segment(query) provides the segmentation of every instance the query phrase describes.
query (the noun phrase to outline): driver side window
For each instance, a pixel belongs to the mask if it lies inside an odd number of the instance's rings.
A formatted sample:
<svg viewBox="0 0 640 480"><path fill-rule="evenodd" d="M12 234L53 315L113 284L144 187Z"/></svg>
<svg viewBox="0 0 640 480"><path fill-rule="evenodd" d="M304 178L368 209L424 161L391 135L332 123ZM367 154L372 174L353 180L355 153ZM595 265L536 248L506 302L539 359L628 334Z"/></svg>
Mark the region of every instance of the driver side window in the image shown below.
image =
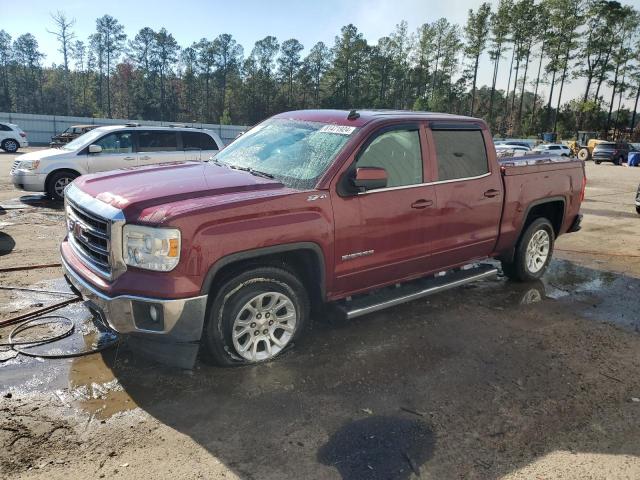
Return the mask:
<svg viewBox="0 0 640 480"><path fill-rule="evenodd" d="M372 141L360 155L356 163L356 168L365 167L376 167L385 169L388 177L387 187L394 187L419 184L423 183L423 167L419 134L419 129L402 129L392 130L381 134Z"/></svg>
<svg viewBox="0 0 640 480"><path fill-rule="evenodd" d="M130 132L119 132L108 134L94 143L102 147L102 153L129 153L133 152L132 133Z"/></svg>

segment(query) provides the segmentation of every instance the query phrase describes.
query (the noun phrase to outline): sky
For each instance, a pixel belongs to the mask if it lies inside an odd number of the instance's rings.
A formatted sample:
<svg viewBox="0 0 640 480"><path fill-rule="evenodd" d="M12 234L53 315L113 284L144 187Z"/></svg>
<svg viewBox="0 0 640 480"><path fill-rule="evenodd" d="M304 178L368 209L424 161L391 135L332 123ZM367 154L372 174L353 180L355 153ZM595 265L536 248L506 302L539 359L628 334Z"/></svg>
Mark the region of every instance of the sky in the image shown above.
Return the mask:
<svg viewBox="0 0 640 480"><path fill-rule="evenodd" d="M9 21L0 20L0 29L4 29L14 38L24 33L31 33L37 38L42 52L46 54L45 64L62 62L54 36L46 31L53 28L51 13L59 9L76 22L73 28L78 38L84 40L95 31L95 19L109 13L122 23L130 39L142 28L148 26L156 30L164 27L174 35L180 46L187 46L203 37L211 39L222 33L229 33L245 48L245 54L249 53L255 41L270 35L276 36L280 42L290 38L297 38L305 47L304 55L317 41L322 41L331 47L342 26L353 22L370 43L376 43L379 38L392 32L399 21L406 20L410 31L415 31L422 23L432 22L441 17L463 26L470 8L475 10L483 0L236 0L221 1L189 0L174 1L160 0L110 0L104 3L92 1L70 0L21 0L20 15L12 15ZM486 53L481 60L478 83L483 86L491 83L491 67ZM565 87L563 98L574 98L582 94L584 83L574 81ZM508 59L504 59L500 69L498 88L506 88L508 77ZM622 0L622 3L629 4L640 10L640 0ZM0 9L5 12L11 0L0 0ZM498 0L487 0L495 6Z"/></svg>

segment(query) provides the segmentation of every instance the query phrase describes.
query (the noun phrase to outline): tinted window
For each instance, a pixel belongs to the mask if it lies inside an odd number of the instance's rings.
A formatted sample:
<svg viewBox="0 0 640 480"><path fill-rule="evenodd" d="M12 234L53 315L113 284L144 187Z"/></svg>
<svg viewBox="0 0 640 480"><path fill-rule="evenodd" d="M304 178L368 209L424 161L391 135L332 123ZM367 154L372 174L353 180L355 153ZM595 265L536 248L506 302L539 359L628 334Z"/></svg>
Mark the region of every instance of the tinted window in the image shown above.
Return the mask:
<svg viewBox="0 0 640 480"><path fill-rule="evenodd" d="M10 131L12 130L8 125L0 124L0 131Z"/></svg>
<svg viewBox="0 0 640 480"><path fill-rule="evenodd" d="M183 146L184 150L218 150L218 147L212 137L207 134L200 132L182 132Z"/></svg>
<svg viewBox="0 0 640 480"><path fill-rule="evenodd" d="M375 167L384 168L387 172L388 178L387 187L393 187L423 183L423 173L419 134L418 130L393 130L377 136L366 148L357 161L356 167Z"/></svg>
<svg viewBox="0 0 640 480"><path fill-rule="evenodd" d="M129 153L133 151L132 136L132 132L118 132L109 134L94 142L97 145L102 146L102 153Z"/></svg>
<svg viewBox="0 0 640 480"><path fill-rule="evenodd" d="M549 149L552 150L557 150L561 148L562 147L556 146L550 146Z"/></svg>
<svg viewBox="0 0 640 480"><path fill-rule="evenodd" d="M175 132L153 131L140 131L138 134L138 152L177 151L177 135Z"/></svg>
<svg viewBox="0 0 640 480"><path fill-rule="evenodd" d="M485 145L481 130L434 130L433 134L436 150L438 165L438 181L480 176L489 172Z"/></svg>

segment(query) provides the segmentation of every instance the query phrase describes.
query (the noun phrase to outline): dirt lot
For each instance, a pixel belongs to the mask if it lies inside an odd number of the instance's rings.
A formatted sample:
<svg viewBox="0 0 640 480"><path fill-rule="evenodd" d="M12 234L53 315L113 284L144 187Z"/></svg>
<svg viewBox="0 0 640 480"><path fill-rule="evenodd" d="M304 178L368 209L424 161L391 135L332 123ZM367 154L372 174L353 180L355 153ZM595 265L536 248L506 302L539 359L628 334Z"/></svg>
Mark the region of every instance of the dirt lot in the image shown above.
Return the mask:
<svg viewBox="0 0 640 480"><path fill-rule="evenodd" d="M331 315L316 319L314 331L291 352L274 363L248 368L222 369L200 364L191 372L160 366L134 353L124 345L101 354L66 360L39 360L20 356L0 363L0 477L20 479L118 478L369 479L453 478L492 479L640 479L640 275L640 216L636 215L632 199L640 178L640 169L588 164L588 183L583 231L559 239L556 260L542 282L522 286L502 279L490 280L348 322ZM0 268L55 262L64 229L62 207L13 189L7 173L14 156L0 153L0 244ZM0 285L66 290L59 268L0 274ZM0 289L0 320L66 297ZM96 341L97 335L86 307L76 303L60 311L78 324L78 332L65 343L75 348Z"/></svg>

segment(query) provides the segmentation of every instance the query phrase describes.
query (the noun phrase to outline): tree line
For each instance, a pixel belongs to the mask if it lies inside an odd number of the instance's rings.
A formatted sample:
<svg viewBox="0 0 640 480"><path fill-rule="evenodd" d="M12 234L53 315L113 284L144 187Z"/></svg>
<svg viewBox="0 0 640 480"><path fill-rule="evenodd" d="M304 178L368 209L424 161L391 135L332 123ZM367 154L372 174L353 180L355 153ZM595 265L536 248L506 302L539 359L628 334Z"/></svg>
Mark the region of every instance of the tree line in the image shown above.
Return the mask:
<svg viewBox="0 0 640 480"><path fill-rule="evenodd" d="M0 29L0 111L119 118L250 125L280 111L303 108L385 108L426 110L484 117L501 135L524 136L550 131L569 136L580 130L593 130L615 135L630 131L639 123L637 112L640 95L640 15L633 7L609 0L500 0L494 10L488 2L468 11L466 24L458 25L441 18L410 32L405 20L375 43L369 43L354 24L343 26L331 46L319 41L308 50L296 39L279 40L272 35L259 40L247 52L230 34L224 33L212 39L204 38L187 46L180 46L170 31L146 27L129 37L119 20L107 14L97 19L95 32L85 39L79 39L74 32L75 21L60 11L52 15L50 32L62 55L62 64L45 65L45 58L34 35L27 33L14 38ZM478 85L478 71L489 67L490 85ZM577 93L574 82L570 93L567 84L581 79L585 89ZM506 78L507 88L498 87Z"/></svg>

